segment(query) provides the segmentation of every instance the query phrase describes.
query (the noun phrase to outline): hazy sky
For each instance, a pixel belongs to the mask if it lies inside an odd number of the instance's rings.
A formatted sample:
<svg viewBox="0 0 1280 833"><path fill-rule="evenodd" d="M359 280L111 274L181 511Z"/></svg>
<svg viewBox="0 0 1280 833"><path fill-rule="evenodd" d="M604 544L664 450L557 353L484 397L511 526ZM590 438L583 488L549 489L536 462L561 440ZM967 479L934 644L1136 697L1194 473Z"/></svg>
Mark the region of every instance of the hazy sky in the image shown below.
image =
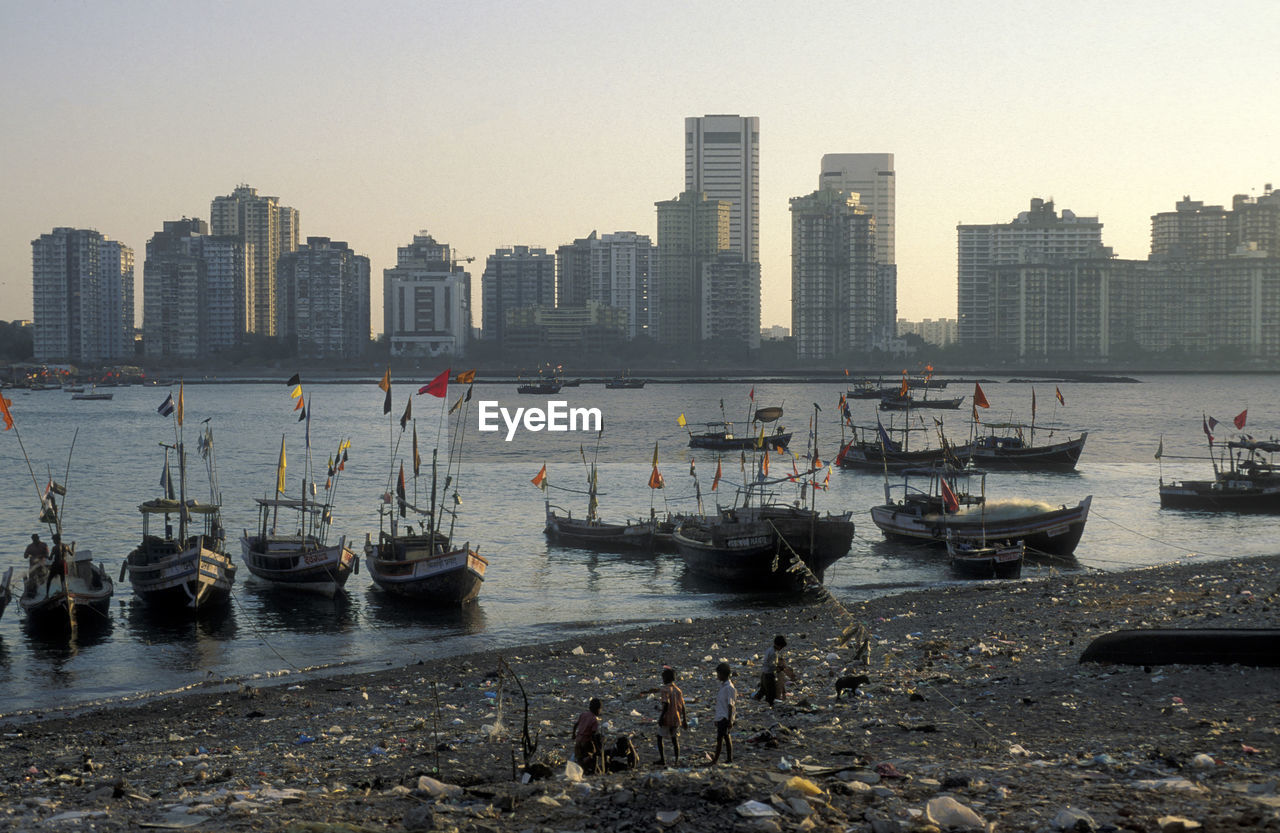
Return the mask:
<svg viewBox="0 0 1280 833"><path fill-rule="evenodd" d="M730 112L760 117L762 324L790 323L790 198L814 191L823 153L892 152L896 163L900 317L954 317L956 224L1008 222L1036 195L1103 222L1103 239L1122 258L1146 258L1152 213L1170 210L1184 194L1217 205L1280 180L1280 91L1276 53L1280 3L1260 2L883 3L845 2L383 2L0 2L0 173L0 319L31 316L31 240L59 225L95 229L134 248L139 326L146 240L168 219L209 216L210 201L244 182L300 211L302 234L344 240L372 261L375 333L381 328L380 276L419 229L471 257L476 323L483 258L502 245L554 248L596 230L656 233L654 203L683 191L683 118Z"/></svg>

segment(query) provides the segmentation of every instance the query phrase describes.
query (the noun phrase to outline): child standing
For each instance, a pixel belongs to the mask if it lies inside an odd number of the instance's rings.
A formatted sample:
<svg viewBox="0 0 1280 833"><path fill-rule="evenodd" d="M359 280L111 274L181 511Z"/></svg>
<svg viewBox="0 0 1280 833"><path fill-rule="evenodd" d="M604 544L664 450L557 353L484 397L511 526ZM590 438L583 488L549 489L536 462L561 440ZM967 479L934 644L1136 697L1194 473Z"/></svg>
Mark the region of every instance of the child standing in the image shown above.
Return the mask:
<svg viewBox="0 0 1280 833"><path fill-rule="evenodd" d="M718 760L722 745L725 747L727 763L733 764L733 747L730 732L736 718L736 688L730 679L731 669L728 663L722 661L715 670L721 684L716 697L715 709L716 743L715 751L707 765L714 765Z"/></svg>
<svg viewBox="0 0 1280 833"><path fill-rule="evenodd" d="M603 746L599 718L602 708L602 704L599 698L593 698L589 701L588 710L580 714L574 726L574 751L576 760L585 773L592 774L600 772L603 765L602 758Z"/></svg>
<svg viewBox="0 0 1280 833"><path fill-rule="evenodd" d="M687 729L687 722L684 698L681 690L675 683L675 670L666 665L662 672L663 685L659 689L659 706L661 710L658 720L658 734L657 741L659 756L658 765L666 766L663 738L670 738L673 751L673 763L678 765L679 753L679 733L681 728Z"/></svg>

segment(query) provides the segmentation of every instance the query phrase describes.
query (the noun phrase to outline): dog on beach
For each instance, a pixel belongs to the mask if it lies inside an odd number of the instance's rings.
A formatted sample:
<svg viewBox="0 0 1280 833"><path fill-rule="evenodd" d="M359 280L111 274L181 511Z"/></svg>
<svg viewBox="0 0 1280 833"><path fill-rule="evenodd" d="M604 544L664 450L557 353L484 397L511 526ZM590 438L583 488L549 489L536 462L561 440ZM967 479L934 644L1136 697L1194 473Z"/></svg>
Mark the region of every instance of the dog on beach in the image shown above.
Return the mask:
<svg viewBox="0 0 1280 833"><path fill-rule="evenodd" d="M851 697L857 694L859 686L869 682L869 677L865 675L849 675L838 678L835 683L836 693L837 699L840 699L842 694L847 691Z"/></svg>

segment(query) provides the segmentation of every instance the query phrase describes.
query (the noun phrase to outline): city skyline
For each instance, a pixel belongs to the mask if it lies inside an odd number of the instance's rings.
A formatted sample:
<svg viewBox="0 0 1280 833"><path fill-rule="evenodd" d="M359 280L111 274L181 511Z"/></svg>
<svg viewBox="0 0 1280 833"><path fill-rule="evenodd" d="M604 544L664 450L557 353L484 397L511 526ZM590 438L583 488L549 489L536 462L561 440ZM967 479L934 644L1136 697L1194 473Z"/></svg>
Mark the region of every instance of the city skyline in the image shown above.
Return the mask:
<svg viewBox="0 0 1280 833"><path fill-rule="evenodd" d="M555 249L592 232L656 235L654 204L682 191L684 119L732 112L760 119L761 325L790 325L790 198L807 194L825 154L891 153L896 161L898 316L914 319L956 316L956 225L1008 223L1035 196L1100 219L1104 243L1123 259L1146 258L1152 217L1185 197L1225 205L1237 193L1256 195L1278 175L1274 115L1262 106L1271 79L1241 84L1238 65L1267 50L1280 10L1263 3L1232 3L1230 14L1185 3L1096 4L1027 12L1004 4L916 11L819 3L781 21L762 3L661 7L601 30L575 4L555 3L533 7L497 2L456 8L391 3L360 11L333 4L174 6L165 16L142 4L84 7L16 3L0 10L0 102L11 117L0 142L9 192L0 221L0 319L29 318L32 311L31 241L58 227L93 229L139 253L164 223L185 216L209 220L210 201L245 183L301 212L301 236L342 240L370 260L375 292L403 242L424 229L478 263L497 249L519 245ZM384 329L375 303L372 330Z"/></svg>

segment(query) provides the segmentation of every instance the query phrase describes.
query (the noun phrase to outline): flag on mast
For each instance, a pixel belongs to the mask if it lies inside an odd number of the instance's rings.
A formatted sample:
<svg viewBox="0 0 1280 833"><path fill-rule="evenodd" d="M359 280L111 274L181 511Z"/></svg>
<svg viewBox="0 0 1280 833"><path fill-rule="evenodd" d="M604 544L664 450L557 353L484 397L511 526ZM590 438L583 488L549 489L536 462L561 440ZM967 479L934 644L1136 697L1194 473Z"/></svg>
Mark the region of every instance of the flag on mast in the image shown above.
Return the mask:
<svg viewBox="0 0 1280 833"><path fill-rule="evenodd" d="M545 462L539 471L531 481L533 485L537 487L541 490L545 491L546 487L545 481L547 476Z"/></svg>
<svg viewBox="0 0 1280 833"><path fill-rule="evenodd" d="M14 427L14 422L10 410L11 401L0 394L0 415L2 415L5 425L4 430L7 431Z"/></svg>
<svg viewBox="0 0 1280 833"><path fill-rule="evenodd" d="M286 475L287 461L285 443L285 439L282 434L282 439L277 468L277 493L283 494L286 490Z"/></svg>
<svg viewBox="0 0 1280 833"><path fill-rule="evenodd" d="M183 425L184 409L184 386L181 382L180 385L179 394L176 405L176 419L178 427Z"/></svg>
<svg viewBox="0 0 1280 833"><path fill-rule="evenodd" d="M1055 394L1058 401L1060 405L1065 406L1065 401L1059 387L1055 385Z"/></svg>
<svg viewBox="0 0 1280 833"><path fill-rule="evenodd" d="M959 503L958 499L945 478L941 478L941 490L943 501L944 511L952 513L958 512L959 508Z"/></svg>
<svg viewBox="0 0 1280 833"><path fill-rule="evenodd" d="M712 492L716 490L720 481L722 472L721 467L721 461L719 457L717 460L717 467L711 488Z"/></svg>
<svg viewBox="0 0 1280 833"><path fill-rule="evenodd" d="M384 376L377 386L385 392L383 414L390 414L392 405L391 398L391 381L389 367L384 374Z"/></svg>
<svg viewBox="0 0 1280 833"><path fill-rule="evenodd" d="M975 390L973 396L974 407L989 408L990 406L988 401L978 382L975 382Z"/></svg>
<svg viewBox="0 0 1280 833"><path fill-rule="evenodd" d="M439 398L445 398L447 394L447 389L451 373L451 369L447 369L437 376L429 383L418 390L419 395L426 393Z"/></svg>
<svg viewBox="0 0 1280 833"><path fill-rule="evenodd" d="M1245 426L1247 419L1247 408L1234 418L1233 423L1237 429L1242 430Z"/></svg>

